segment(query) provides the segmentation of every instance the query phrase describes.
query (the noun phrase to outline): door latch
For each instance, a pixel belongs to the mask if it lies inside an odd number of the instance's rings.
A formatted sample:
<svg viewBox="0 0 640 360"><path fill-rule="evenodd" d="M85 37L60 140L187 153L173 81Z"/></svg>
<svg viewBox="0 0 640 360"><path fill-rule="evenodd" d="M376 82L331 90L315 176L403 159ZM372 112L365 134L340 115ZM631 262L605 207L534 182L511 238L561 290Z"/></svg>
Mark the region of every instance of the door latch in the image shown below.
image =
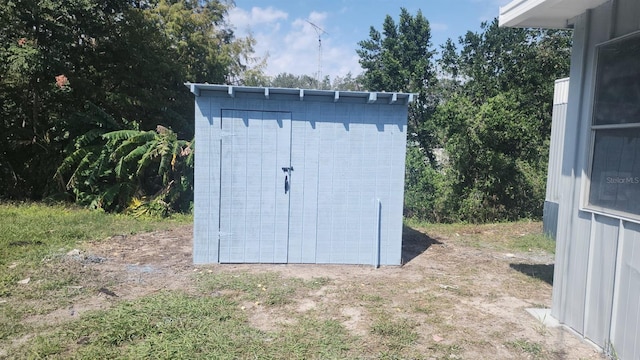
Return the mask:
<svg viewBox="0 0 640 360"><path fill-rule="evenodd" d="M287 194L290 188L289 178L291 174L291 171L293 171L293 167L291 166L289 167L282 167L283 172L285 173L284 184L284 190L285 194Z"/></svg>

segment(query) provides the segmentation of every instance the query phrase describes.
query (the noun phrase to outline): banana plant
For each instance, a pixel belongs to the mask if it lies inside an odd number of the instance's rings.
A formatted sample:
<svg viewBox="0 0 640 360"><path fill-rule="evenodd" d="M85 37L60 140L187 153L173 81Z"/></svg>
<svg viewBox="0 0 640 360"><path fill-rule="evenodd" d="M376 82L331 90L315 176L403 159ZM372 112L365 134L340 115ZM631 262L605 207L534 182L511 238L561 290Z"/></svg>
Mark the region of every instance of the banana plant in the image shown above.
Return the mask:
<svg viewBox="0 0 640 360"><path fill-rule="evenodd" d="M180 140L171 129L158 125L155 130L124 129L106 125L106 121L98 121L99 125L75 140L73 149L57 169L56 177L66 180L66 188L74 194L77 203L92 208L118 212L129 211L136 215L158 215L165 216L176 211L189 212L193 197L193 141Z"/></svg>

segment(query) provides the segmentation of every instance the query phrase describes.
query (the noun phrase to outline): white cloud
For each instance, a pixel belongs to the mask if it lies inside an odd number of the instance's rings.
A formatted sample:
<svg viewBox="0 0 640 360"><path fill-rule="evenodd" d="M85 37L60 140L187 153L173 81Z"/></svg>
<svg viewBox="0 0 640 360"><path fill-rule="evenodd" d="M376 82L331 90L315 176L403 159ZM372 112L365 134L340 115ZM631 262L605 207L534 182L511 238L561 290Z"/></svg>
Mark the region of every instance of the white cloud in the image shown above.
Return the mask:
<svg viewBox="0 0 640 360"><path fill-rule="evenodd" d="M322 33L326 29L329 13L313 11L305 18L298 18L288 21L288 16L285 12L272 8L262 9L254 7L250 12L236 8L230 13L230 21L239 31L243 25L247 32L237 31L238 36L244 36L250 32L256 40L255 55L262 57L268 55L266 74L272 76L285 72L297 75L307 75L315 77L318 73L319 47L318 37L320 33L322 57L321 62L323 77L328 75L332 80L337 76L343 76L349 72L356 75L362 72L355 50L351 49L347 44L339 44L338 34ZM311 23L323 30L317 30Z"/></svg>
<svg viewBox="0 0 640 360"><path fill-rule="evenodd" d="M253 7L250 12L239 8L234 8L229 11L229 21L234 27L242 33L254 31L253 27L259 25L260 27L264 26L271 27L278 27L279 25L278 20L285 20L288 18L288 14L281 10L275 9L272 7L263 8L257 7Z"/></svg>

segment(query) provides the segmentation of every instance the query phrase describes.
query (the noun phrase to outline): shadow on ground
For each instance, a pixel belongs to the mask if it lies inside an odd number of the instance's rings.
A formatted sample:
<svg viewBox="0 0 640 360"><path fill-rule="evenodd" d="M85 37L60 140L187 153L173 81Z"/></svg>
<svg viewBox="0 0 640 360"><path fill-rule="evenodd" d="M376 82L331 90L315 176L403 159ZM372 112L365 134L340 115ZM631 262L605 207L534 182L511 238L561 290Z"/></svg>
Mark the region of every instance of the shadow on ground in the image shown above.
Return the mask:
<svg viewBox="0 0 640 360"><path fill-rule="evenodd" d="M524 274L543 281L549 284L549 285L553 285L554 264L531 264L515 263L511 263L510 266L511 268L520 272Z"/></svg>
<svg viewBox="0 0 640 360"><path fill-rule="evenodd" d="M402 264L406 264L427 250L432 245L442 243L425 234L403 224L402 243Z"/></svg>

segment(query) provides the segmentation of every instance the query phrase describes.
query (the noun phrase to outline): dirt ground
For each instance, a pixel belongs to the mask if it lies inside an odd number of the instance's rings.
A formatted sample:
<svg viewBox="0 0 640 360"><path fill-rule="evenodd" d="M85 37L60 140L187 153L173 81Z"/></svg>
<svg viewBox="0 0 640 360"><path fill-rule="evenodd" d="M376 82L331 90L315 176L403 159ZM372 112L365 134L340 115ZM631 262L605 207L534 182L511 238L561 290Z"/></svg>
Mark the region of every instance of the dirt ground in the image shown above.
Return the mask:
<svg viewBox="0 0 640 360"><path fill-rule="evenodd" d="M405 227L403 249L404 266L375 268L371 266L307 265L218 265L196 266L192 265L192 230L190 225L167 231L128 236L119 236L98 242L89 243L76 254L66 254L79 259L79 271L91 271L97 291L94 296L82 299L70 307L28 319L37 322L53 322L70 320L88 310L109 308L115 301L138 298L164 289L194 291L196 274L223 272L257 273L269 271L304 279L327 278L327 284L296 299L281 307L268 307L252 303L242 304L253 326L266 330L273 330L287 322L292 312L301 313L313 311L338 320L354 335L365 336L369 333L375 309L367 305L372 298L377 307L399 318L408 318L417 323L418 339L413 346L418 353L428 354L448 346L450 358L477 359L549 358L556 359L594 359L602 357L593 347L563 327L546 327L524 310L530 308L550 307L553 256L541 252L507 253L468 240L478 236L492 236L494 229L483 227L475 233L425 234ZM535 348L531 344L541 344L542 354Z"/></svg>

